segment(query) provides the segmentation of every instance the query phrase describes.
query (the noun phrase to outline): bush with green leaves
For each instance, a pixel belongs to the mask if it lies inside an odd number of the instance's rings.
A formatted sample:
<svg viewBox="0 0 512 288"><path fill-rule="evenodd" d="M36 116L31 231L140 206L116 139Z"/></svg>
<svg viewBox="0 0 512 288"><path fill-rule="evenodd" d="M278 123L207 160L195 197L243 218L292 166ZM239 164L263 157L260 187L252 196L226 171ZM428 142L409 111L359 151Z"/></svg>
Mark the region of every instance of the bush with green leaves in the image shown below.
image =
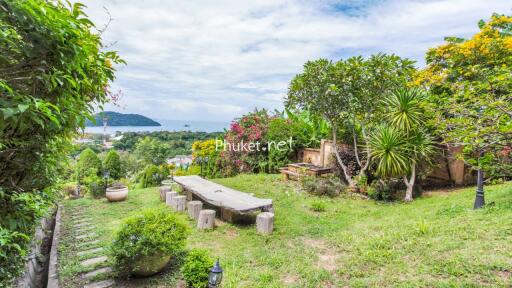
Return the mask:
<svg viewBox="0 0 512 288"><path fill-rule="evenodd" d="M124 177L124 173L120 156L114 149L110 149L112 150L109 150L104 160L103 165L103 169L109 172L109 177L116 180L121 178Z"/></svg>
<svg viewBox="0 0 512 288"><path fill-rule="evenodd" d="M82 179L93 176L97 176L101 175L102 171L102 163L100 159L96 153L92 149L88 148L80 153L79 159L76 167L78 175L78 178Z"/></svg>
<svg viewBox="0 0 512 288"><path fill-rule="evenodd" d="M37 195L47 199L49 188L62 178L60 163L64 160L72 138L97 106L115 98L114 94L109 91L109 83L114 80L115 64L123 63L116 53L107 49L102 43L101 35L83 11L84 4L64 1L27 0L22 1L0 0L0 52L0 188L4 195L0 196L0 226L10 231L6 233L12 235L14 231L31 236L40 211L48 208L48 202L35 206L19 199L31 199ZM22 261L28 241L19 241L17 252L4 253L4 246L0 247L0 254L7 255L9 261L1 261L0 286L13 286L8 282L20 271L16 269L18 261ZM10 222L5 226L3 220Z"/></svg>
<svg viewBox="0 0 512 288"><path fill-rule="evenodd" d="M209 255L208 251L204 249L200 249L196 248L189 251L184 261L181 271L185 280L190 287L199 288L203 288L207 287L208 283L208 278L209 272L212 267L214 263L213 259Z"/></svg>
<svg viewBox="0 0 512 288"><path fill-rule="evenodd" d="M324 178L319 178L311 176L302 177L300 182L303 190L310 194L318 196L322 196L335 197L339 195L346 190L346 186L336 177Z"/></svg>
<svg viewBox="0 0 512 288"><path fill-rule="evenodd" d="M133 265L145 257L158 256L175 256L184 249L189 231L188 226L183 216L162 208L163 209L150 209L141 211L130 217L124 219L119 230L116 233L110 248L110 253L112 257L114 266L120 276L129 276L138 268Z"/></svg>
<svg viewBox="0 0 512 288"><path fill-rule="evenodd" d="M160 185L161 181L167 179L170 174L170 172L167 165L162 165L158 166L151 164L152 165L147 165L144 169L139 175L138 179L140 184L143 188L151 187Z"/></svg>

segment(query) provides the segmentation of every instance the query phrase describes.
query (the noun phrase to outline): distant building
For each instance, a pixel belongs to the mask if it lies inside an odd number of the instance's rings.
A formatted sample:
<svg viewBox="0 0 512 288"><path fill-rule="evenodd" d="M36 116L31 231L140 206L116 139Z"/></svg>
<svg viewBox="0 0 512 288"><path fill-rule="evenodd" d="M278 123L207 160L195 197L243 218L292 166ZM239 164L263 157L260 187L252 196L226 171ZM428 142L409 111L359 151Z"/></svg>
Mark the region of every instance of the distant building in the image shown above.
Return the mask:
<svg viewBox="0 0 512 288"><path fill-rule="evenodd" d="M73 143L78 144L90 144L95 142L94 140L85 138L80 138L82 139L75 139L74 138Z"/></svg>
<svg viewBox="0 0 512 288"><path fill-rule="evenodd" d="M182 166L187 166L192 164L193 160L191 155L177 155L173 158L169 158L166 163L170 165L173 164L177 167Z"/></svg>

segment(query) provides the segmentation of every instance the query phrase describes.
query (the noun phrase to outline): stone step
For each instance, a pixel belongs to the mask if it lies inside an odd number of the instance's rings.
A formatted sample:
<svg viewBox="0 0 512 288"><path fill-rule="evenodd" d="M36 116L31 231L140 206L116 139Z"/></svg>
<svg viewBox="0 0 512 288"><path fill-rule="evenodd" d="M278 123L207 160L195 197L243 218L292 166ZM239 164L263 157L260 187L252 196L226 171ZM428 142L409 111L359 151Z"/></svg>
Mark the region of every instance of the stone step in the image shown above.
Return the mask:
<svg viewBox="0 0 512 288"><path fill-rule="evenodd" d="M78 256L82 256L84 255L96 253L101 252L103 251L103 247L97 247L99 248L88 249L90 250L81 251L77 253Z"/></svg>
<svg viewBox="0 0 512 288"><path fill-rule="evenodd" d="M84 233L94 229L96 227L92 226L83 226L81 227L80 227L77 229L76 230L77 233Z"/></svg>
<svg viewBox="0 0 512 288"><path fill-rule="evenodd" d="M82 278L87 279L89 279L101 274L111 273L114 270L110 267L103 267L105 268L101 268L94 270L82 275Z"/></svg>
<svg viewBox="0 0 512 288"><path fill-rule="evenodd" d="M101 281L88 284L83 287L85 288L105 288L110 287L115 284L115 281L111 279L106 280L102 281Z"/></svg>
<svg viewBox="0 0 512 288"><path fill-rule="evenodd" d="M97 257L85 260L81 262L81 266L88 267L86 266L91 266L103 263L106 263L108 259L108 257L104 256L99 256L101 257Z"/></svg>
<svg viewBox="0 0 512 288"><path fill-rule="evenodd" d="M79 240L89 238L96 236L96 233L92 232L93 233L89 233L76 236L75 239Z"/></svg>
<svg viewBox="0 0 512 288"><path fill-rule="evenodd" d="M98 240L91 240L93 241L86 242L82 242L78 243L78 246L81 247L86 246L90 246L95 245L100 243L100 241Z"/></svg>
<svg viewBox="0 0 512 288"><path fill-rule="evenodd" d="M92 226L94 225L90 222L83 222L79 223L72 226L76 228L87 227Z"/></svg>

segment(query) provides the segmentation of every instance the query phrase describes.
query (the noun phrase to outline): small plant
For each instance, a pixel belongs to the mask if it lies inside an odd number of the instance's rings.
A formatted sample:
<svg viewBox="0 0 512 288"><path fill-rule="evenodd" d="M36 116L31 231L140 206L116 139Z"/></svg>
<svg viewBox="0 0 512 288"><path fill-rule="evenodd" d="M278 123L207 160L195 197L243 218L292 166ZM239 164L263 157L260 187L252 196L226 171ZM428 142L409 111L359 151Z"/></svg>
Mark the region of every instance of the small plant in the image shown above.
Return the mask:
<svg viewBox="0 0 512 288"><path fill-rule="evenodd" d="M101 180L100 178L96 176L92 176L93 179L89 179L88 190L93 198L100 198L105 196L105 185Z"/></svg>
<svg viewBox="0 0 512 288"><path fill-rule="evenodd" d="M190 287L198 288L202 288L207 287L208 283L208 279L209 271L213 265L213 259L209 255L208 251L204 249L192 249L187 255L184 262L183 266L181 270L184 278L187 283Z"/></svg>
<svg viewBox="0 0 512 288"><path fill-rule="evenodd" d="M161 181L166 180L170 172L167 165L162 165L158 166L151 164L145 167L143 171L139 175L139 181L142 188L145 188L160 185Z"/></svg>
<svg viewBox="0 0 512 288"><path fill-rule="evenodd" d="M336 197L343 191L346 189L345 185L336 178L332 177L333 178L317 178L310 176L305 176L301 180L302 189L307 192L313 195L320 196Z"/></svg>
<svg viewBox="0 0 512 288"><path fill-rule="evenodd" d="M316 212L322 212L326 211L326 209L327 205L322 201L313 201L315 202L311 203L311 210L315 211Z"/></svg>
<svg viewBox="0 0 512 288"><path fill-rule="evenodd" d="M157 271L152 271L156 274L162 267L155 267L155 263L160 263L164 266L168 261L170 257L174 256L184 248L186 239L188 235L188 227L185 221L178 215L163 209L145 210L124 220L119 231L115 235L114 240L110 248L115 268L118 272L120 276L128 276L132 274L138 274L141 269L152 265Z"/></svg>

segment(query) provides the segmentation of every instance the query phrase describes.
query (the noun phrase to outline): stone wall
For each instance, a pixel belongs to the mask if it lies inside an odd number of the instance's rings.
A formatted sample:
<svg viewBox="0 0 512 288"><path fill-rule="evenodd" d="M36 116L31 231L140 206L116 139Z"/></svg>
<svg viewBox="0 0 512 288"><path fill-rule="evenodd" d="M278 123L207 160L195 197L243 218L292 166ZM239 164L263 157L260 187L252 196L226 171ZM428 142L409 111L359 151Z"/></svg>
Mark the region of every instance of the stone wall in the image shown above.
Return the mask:
<svg viewBox="0 0 512 288"><path fill-rule="evenodd" d="M15 287L22 288L30 287L31 288L41 288L46 287L48 276L48 270L49 256L51 247L53 231L55 220L55 209L46 217L40 220L40 224L35 231L25 268L25 272L21 277L17 279Z"/></svg>
<svg viewBox="0 0 512 288"><path fill-rule="evenodd" d="M425 185L430 186L463 185L475 184L476 180L474 173L465 165L463 161L457 159L457 154L461 152L462 148L460 147L452 147L443 150L441 155L435 160L432 171L424 182ZM309 163L322 167L335 167L334 146L333 142L329 140L322 140L319 149L306 148L299 152L298 161ZM351 146L344 144L338 144L339 147L343 149L352 151Z"/></svg>

